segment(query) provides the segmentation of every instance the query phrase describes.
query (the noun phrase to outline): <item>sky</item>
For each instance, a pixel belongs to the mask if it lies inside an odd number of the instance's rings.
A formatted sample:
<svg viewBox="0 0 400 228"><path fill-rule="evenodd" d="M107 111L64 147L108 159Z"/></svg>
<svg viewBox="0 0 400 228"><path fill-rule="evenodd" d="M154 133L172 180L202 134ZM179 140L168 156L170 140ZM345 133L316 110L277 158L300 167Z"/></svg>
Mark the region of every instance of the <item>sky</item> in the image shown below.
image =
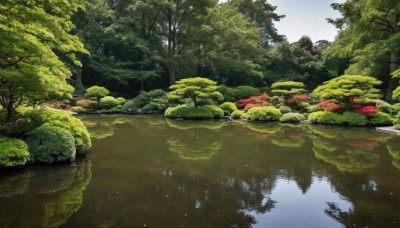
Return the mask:
<svg viewBox="0 0 400 228"><path fill-rule="evenodd" d="M336 18L341 17L339 13L331 8L330 4L334 2L345 2L345 0L268 0L269 3L277 7L276 13L287 16L279 22L275 22L275 26L278 30L278 34L286 35L288 42L294 42L300 39L304 35L309 36L313 42L324 39L326 40L333 41L337 33L337 29L326 21L326 18ZM221 3L227 0L220 0Z"/></svg>

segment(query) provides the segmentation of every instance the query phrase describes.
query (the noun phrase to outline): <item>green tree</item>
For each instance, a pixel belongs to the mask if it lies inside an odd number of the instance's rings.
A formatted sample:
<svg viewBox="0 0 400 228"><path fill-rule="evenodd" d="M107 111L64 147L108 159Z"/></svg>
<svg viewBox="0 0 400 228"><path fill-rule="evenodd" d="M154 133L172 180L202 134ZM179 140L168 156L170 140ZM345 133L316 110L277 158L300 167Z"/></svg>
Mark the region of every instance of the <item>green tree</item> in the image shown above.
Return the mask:
<svg viewBox="0 0 400 228"><path fill-rule="evenodd" d="M86 91L85 95L83 95L87 98L90 98L95 97L97 101L97 104L100 105L100 99L108 95L109 94L109 90L104 87L97 86L93 86L89 88Z"/></svg>
<svg viewBox="0 0 400 228"><path fill-rule="evenodd" d="M218 88L217 83L211 80L205 78L197 77L194 78L190 78L182 79L176 82L176 84L171 86L170 88L172 91L167 94L167 97L172 100L176 100L181 101L186 98L190 98L197 109L199 100L203 100L222 101L223 97L217 90Z"/></svg>
<svg viewBox="0 0 400 228"><path fill-rule="evenodd" d="M299 94L304 93L307 91L304 89L305 85L301 82L289 81L280 81L282 82L277 82L273 84L272 85L271 87L272 91L271 92L276 95L281 96L285 99L285 105L287 105L288 99L293 96Z"/></svg>
<svg viewBox="0 0 400 228"><path fill-rule="evenodd" d="M323 99L327 99L332 101L335 103L343 103L345 111L349 110L354 103L364 103L362 104L374 103L380 97L379 90L373 87L382 84L382 82L373 77L368 76L350 75L343 75L326 82L322 85L316 88L313 92L313 94Z"/></svg>
<svg viewBox="0 0 400 228"><path fill-rule="evenodd" d="M5 121L9 123L12 119L12 114L18 106L24 102L35 104L54 99L59 99L71 97L72 87L68 85L66 80L71 76L71 72L62 61L60 57L64 58L76 65L80 67L80 62L76 59L74 52L87 53L77 36L72 35L69 33L74 26L71 22L71 15L79 9L83 8L81 1L76 0L66 1L62 0L42 1L27 1L5 0L0 2L0 104L6 111Z"/></svg>

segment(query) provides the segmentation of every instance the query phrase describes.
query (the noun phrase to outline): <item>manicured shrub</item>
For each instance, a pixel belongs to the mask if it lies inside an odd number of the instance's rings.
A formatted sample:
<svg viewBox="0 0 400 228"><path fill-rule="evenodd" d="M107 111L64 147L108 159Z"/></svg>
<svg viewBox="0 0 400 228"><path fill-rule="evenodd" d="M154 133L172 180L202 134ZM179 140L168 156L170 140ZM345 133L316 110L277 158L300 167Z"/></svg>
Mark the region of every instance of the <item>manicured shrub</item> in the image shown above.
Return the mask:
<svg viewBox="0 0 400 228"><path fill-rule="evenodd" d="M257 88L249 86L248 86L242 85L244 86L239 86L234 89L235 93L235 96L236 100L246 98L260 94L260 92Z"/></svg>
<svg viewBox="0 0 400 228"><path fill-rule="evenodd" d="M142 91L139 95L132 99L126 102L122 107L121 111L124 112L133 112L138 109L142 109L143 108L151 102L155 103L156 104L152 104L147 107L145 112L153 111L164 111L167 107L168 100L167 100L166 96L166 92L160 89L158 89L147 92ZM152 108L156 108L157 105L157 110L153 110Z"/></svg>
<svg viewBox="0 0 400 228"><path fill-rule="evenodd" d="M222 84L218 86L217 90L223 95L224 99L224 101L231 102L235 101L236 100L235 97L235 89L230 87L228 87L225 85Z"/></svg>
<svg viewBox="0 0 400 228"><path fill-rule="evenodd" d="M308 117L308 121L313 122L311 123L328 124L338 125L342 124L342 117L340 114L332 112L326 111L316 111L318 112L311 113Z"/></svg>
<svg viewBox="0 0 400 228"><path fill-rule="evenodd" d="M121 111L121 107L123 106L119 105L117 106L116 106L112 108L107 110L109 114L110 113L120 113Z"/></svg>
<svg viewBox="0 0 400 228"><path fill-rule="evenodd" d="M257 121L267 121L278 120L282 115L280 111L274 107L253 107L255 108L251 108L247 113L247 118L248 120Z"/></svg>
<svg viewBox="0 0 400 228"><path fill-rule="evenodd" d="M270 103L274 106L278 105L278 104L283 102L285 101L278 96L272 96L271 98L270 96L269 103Z"/></svg>
<svg viewBox="0 0 400 228"><path fill-rule="evenodd" d="M165 110L166 110L167 106L167 101L160 102L152 101L143 107L143 111L147 113L154 112L161 112Z"/></svg>
<svg viewBox="0 0 400 228"><path fill-rule="evenodd" d="M227 112L228 110L230 114L231 113L236 110L238 110L235 104L231 102L225 102L219 106L221 109L225 111L226 110Z"/></svg>
<svg viewBox="0 0 400 228"><path fill-rule="evenodd" d="M353 112L344 112L342 116L342 124L352 125L357 126L365 126L367 123L367 118L365 115Z"/></svg>
<svg viewBox="0 0 400 228"><path fill-rule="evenodd" d="M369 106L364 106L360 108L356 109L355 108L355 112L356 112L365 116L371 115L376 113L377 112L377 108L376 106L368 105Z"/></svg>
<svg viewBox="0 0 400 228"><path fill-rule="evenodd" d="M116 100L117 99L111 96L107 96L100 99L100 106L103 108L111 108L116 106L120 103Z"/></svg>
<svg viewBox="0 0 400 228"><path fill-rule="evenodd" d="M271 106L271 104L267 101L271 98L270 97L269 95L264 93L264 94L259 95L250 97L245 99L241 99L235 102L235 105L246 110L248 110L254 107L260 107L267 106Z"/></svg>
<svg viewBox="0 0 400 228"><path fill-rule="evenodd" d="M304 83L300 82L290 81L280 81L282 82L277 82L272 84L271 87L272 91L271 92L275 95L280 96L284 98L285 105L288 105L288 101L292 96L300 94L306 92L304 88L306 88L305 87Z"/></svg>
<svg viewBox="0 0 400 228"><path fill-rule="evenodd" d="M377 104L377 111L389 114L392 114L394 110L393 111L392 105L389 104L389 103L382 101L378 103Z"/></svg>
<svg viewBox="0 0 400 228"><path fill-rule="evenodd" d="M71 133L67 130L63 128L46 123L38 128L31 132L27 140L27 143L29 147L30 159L32 163L38 162L51 164L52 163L66 161L72 158L75 154L75 149L74 138Z"/></svg>
<svg viewBox="0 0 400 228"><path fill-rule="evenodd" d="M210 119L218 117L222 117L224 114L223 110L221 109L217 106L205 106L194 108L196 107L188 107L184 105L180 105L182 106L170 107L165 111L165 116L169 118L175 118L196 119Z"/></svg>
<svg viewBox="0 0 400 228"><path fill-rule="evenodd" d="M400 130L400 124L396 124L395 127L396 130Z"/></svg>
<svg viewBox="0 0 400 228"><path fill-rule="evenodd" d="M87 112L87 110L86 109L80 106L74 106L73 108L72 106L72 111L77 112L75 113L82 114Z"/></svg>
<svg viewBox="0 0 400 228"><path fill-rule="evenodd" d="M368 121L367 123L368 125L377 126L388 126L393 124L394 118L393 118L388 114L381 112L377 112L377 113L370 115L367 117Z"/></svg>
<svg viewBox="0 0 400 228"><path fill-rule="evenodd" d="M289 113L293 111L292 110L290 107L286 106L281 106L280 108L279 106L279 111L283 114Z"/></svg>
<svg viewBox="0 0 400 228"><path fill-rule="evenodd" d="M234 119L240 119L242 114L244 114L244 111L240 110L236 110L231 113L231 117Z"/></svg>
<svg viewBox="0 0 400 228"><path fill-rule="evenodd" d="M396 103L391 106L391 107L393 111L393 114L396 115L398 113L400 113L400 103Z"/></svg>
<svg viewBox="0 0 400 228"><path fill-rule="evenodd" d="M116 99L118 103L118 105L123 105L126 101L126 99L122 97L120 97L116 98Z"/></svg>
<svg viewBox="0 0 400 228"><path fill-rule="evenodd" d="M108 90L104 87L96 86L92 86L86 90L86 92L84 96L86 98L96 98L97 100L97 104L100 105L100 98L107 96L109 94L109 90Z"/></svg>
<svg viewBox="0 0 400 228"><path fill-rule="evenodd" d="M287 123L298 123L306 119L303 114L297 113L286 113L282 115L282 116L279 120L280 122Z"/></svg>
<svg viewBox="0 0 400 228"><path fill-rule="evenodd" d="M26 143L23 141L18 139L2 137L0 135L0 166L8 167L13 166L25 165L28 161L30 156L28 151L28 147Z"/></svg>
<svg viewBox="0 0 400 228"><path fill-rule="evenodd" d="M316 105L316 109L317 108L324 111L337 112L341 110L342 108L340 104L334 103L329 100L325 99L323 99L320 103Z"/></svg>
<svg viewBox="0 0 400 228"><path fill-rule="evenodd" d="M78 119L71 115L71 113L64 111L46 108L42 109L34 109L26 112L24 115L31 120L31 123L37 127L45 123L50 123L59 127L61 127L71 132L75 140L75 146L78 153L83 154L87 149L91 147L91 141L90 136L84 124Z"/></svg>
<svg viewBox="0 0 400 228"><path fill-rule="evenodd" d="M290 106L295 107L301 104L302 103L308 103L309 101L309 96L306 94L298 94L296 95L295 95L290 98L289 97L288 104Z"/></svg>

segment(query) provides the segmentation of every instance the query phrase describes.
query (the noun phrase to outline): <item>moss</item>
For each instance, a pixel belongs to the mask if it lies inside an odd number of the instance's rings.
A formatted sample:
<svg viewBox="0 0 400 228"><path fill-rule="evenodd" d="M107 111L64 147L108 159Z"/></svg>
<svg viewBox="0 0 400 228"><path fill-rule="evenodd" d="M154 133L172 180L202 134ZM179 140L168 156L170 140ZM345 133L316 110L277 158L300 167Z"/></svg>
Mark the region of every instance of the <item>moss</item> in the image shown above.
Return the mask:
<svg viewBox="0 0 400 228"><path fill-rule="evenodd" d="M238 110L235 104L231 102L225 102L219 106L222 110L226 111L230 111L228 112L231 113L237 110Z"/></svg>
<svg viewBox="0 0 400 228"><path fill-rule="evenodd" d="M182 105L180 106L172 107L168 108L165 112L165 116L169 118L175 118L196 119L211 119L215 118L222 117L224 114L223 110L216 106L209 105L196 108L194 107L189 107Z"/></svg>
<svg viewBox="0 0 400 228"><path fill-rule="evenodd" d="M25 165L28 161L30 156L28 151L28 147L26 143L23 141L18 139L2 137L0 135L0 166L10 167L11 166L16 166Z"/></svg>
<svg viewBox="0 0 400 228"><path fill-rule="evenodd" d="M252 107L247 113L247 118L248 120L257 121L269 121L278 120L282 115L280 111L274 107Z"/></svg>
<svg viewBox="0 0 400 228"><path fill-rule="evenodd" d="M279 118L280 122L287 123L298 123L304 120L305 120L305 118L303 114L297 113L288 113L284 114L280 119Z"/></svg>
<svg viewBox="0 0 400 228"><path fill-rule="evenodd" d="M27 140L27 144L29 145L30 161L33 163L37 162L42 163L50 163L66 161L70 159L74 156L75 152L75 148L74 139L71 133L67 130L63 128L46 123L38 128L31 132Z"/></svg>
<svg viewBox="0 0 400 228"><path fill-rule="evenodd" d="M234 119L240 119L241 117L244 113L244 111L240 110L236 110L231 113L231 117Z"/></svg>

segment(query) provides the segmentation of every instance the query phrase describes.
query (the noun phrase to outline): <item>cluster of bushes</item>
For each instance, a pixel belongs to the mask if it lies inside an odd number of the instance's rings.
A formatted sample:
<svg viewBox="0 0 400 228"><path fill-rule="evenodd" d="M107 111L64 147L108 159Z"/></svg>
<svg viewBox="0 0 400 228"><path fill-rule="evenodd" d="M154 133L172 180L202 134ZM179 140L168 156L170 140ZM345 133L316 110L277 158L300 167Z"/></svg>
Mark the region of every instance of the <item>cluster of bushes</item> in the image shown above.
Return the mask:
<svg viewBox="0 0 400 228"><path fill-rule="evenodd" d="M127 101L122 107L121 110L124 113L160 113L166 110L168 106L168 100L166 94L166 92L160 89L156 89L148 92L141 92L139 95L132 99Z"/></svg>
<svg viewBox="0 0 400 228"><path fill-rule="evenodd" d="M39 108L37 109L25 109L18 110L19 121L9 124L1 125L0 130L0 146L0 166L15 166L24 165L28 163L50 163L66 161L74 159L76 155L84 154L86 150L91 147L91 141L89 133L83 123L69 112L65 111L48 108Z"/></svg>
<svg viewBox="0 0 400 228"><path fill-rule="evenodd" d="M345 125L360 126L364 126L368 125L375 126L380 125L378 126L392 125L394 119L388 114L381 112L377 112L373 114L367 115L367 116L359 113L353 112L336 113L329 111L320 111L312 113L307 117L309 121L314 123L334 125Z"/></svg>

